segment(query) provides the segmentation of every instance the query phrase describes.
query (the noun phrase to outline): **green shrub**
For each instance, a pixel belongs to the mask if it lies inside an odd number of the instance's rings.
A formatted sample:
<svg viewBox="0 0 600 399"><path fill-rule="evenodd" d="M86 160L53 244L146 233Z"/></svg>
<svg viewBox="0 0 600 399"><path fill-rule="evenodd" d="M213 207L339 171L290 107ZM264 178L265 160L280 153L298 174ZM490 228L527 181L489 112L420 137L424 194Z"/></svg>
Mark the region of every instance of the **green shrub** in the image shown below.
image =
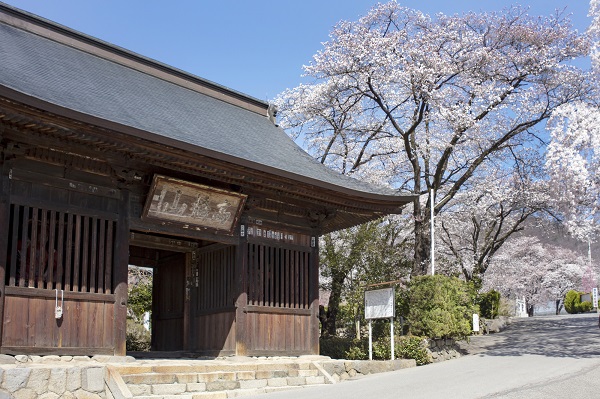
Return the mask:
<svg viewBox="0 0 600 399"><path fill-rule="evenodd" d="M499 314L500 304L500 292L493 290L490 291L479 295L478 302L481 314L480 313L481 317L491 319L497 318Z"/></svg>
<svg viewBox="0 0 600 399"><path fill-rule="evenodd" d="M432 276L420 276L413 278L409 284L408 294L409 300L409 308L408 321L410 325L410 331L412 335L423 336L431 338L448 338L463 339L469 336L472 330L471 322L473 313L479 313L478 307L475 303L476 299L476 294L472 286L458 278L439 275Z"/></svg>
<svg viewBox="0 0 600 399"><path fill-rule="evenodd" d="M405 336L399 338L396 344L396 351L395 353L398 358L415 359L417 365L419 366L431 363L431 359L426 347L426 341L424 338L415 336Z"/></svg>
<svg viewBox="0 0 600 399"><path fill-rule="evenodd" d="M577 305L578 313L582 313L591 311L593 308L591 301L586 301L582 302Z"/></svg>
<svg viewBox="0 0 600 399"><path fill-rule="evenodd" d="M359 342L356 346L352 346L345 354L345 358L349 360L368 360L368 348L366 351Z"/></svg>
<svg viewBox="0 0 600 399"><path fill-rule="evenodd" d="M349 338L345 338L334 336L329 336L325 337L320 337L320 354L324 356L328 356L334 359L343 359L347 358L345 353L351 348L353 344L353 340Z"/></svg>
<svg viewBox="0 0 600 399"><path fill-rule="evenodd" d="M580 299L580 293L574 290L569 290L565 296L564 303L564 307L566 311L570 314L572 314L579 313Z"/></svg>
<svg viewBox="0 0 600 399"><path fill-rule="evenodd" d="M389 336L387 337L383 337L374 342L373 343L373 360L391 360L391 341Z"/></svg>
<svg viewBox="0 0 600 399"><path fill-rule="evenodd" d="M151 344L151 335L149 331L145 329L143 325L137 323L131 319L127 319L126 324L126 351L149 351Z"/></svg>

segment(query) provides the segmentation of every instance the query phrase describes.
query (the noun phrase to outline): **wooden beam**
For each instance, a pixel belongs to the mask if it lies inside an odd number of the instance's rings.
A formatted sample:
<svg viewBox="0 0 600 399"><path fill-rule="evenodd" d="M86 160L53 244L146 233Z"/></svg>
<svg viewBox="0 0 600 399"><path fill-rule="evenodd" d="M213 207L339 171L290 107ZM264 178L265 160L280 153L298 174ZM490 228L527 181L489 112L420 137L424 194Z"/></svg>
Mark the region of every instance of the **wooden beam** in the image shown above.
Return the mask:
<svg viewBox="0 0 600 399"><path fill-rule="evenodd" d="M121 190L121 199L118 219L115 234L115 246L113 268L113 284L115 296L114 319L115 333L114 340L114 355L119 356L125 356L126 352L126 327L127 307L128 285L129 238L129 190L125 188Z"/></svg>
<svg viewBox="0 0 600 399"><path fill-rule="evenodd" d="M5 288L5 277L8 265L7 261L8 259L8 228L10 220L10 213L9 192L10 188L8 176L3 173L0 176L0 225L5 230L5 234L0 235L0 323L0 347L2 346L2 342L4 321L4 307L6 295Z"/></svg>

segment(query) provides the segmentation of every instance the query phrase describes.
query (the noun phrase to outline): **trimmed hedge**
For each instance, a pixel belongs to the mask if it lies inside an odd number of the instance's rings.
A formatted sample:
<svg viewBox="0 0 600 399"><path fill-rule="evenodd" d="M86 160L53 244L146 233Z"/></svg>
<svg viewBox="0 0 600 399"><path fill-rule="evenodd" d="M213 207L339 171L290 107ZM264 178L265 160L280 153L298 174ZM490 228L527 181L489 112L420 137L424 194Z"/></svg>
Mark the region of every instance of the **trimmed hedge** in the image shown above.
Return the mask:
<svg viewBox="0 0 600 399"><path fill-rule="evenodd" d="M476 302L477 295L473 286L455 277L449 277L440 275L422 276L414 277L409 284L408 295L409 310L407 319L410 326L410 334L432 338L446 338L463 339L471 335L472 327L472 315L480 312Z"/></svg>
<svg viewBox="0 0 600 399"><path fill-rule="evenodd" d="M320 340L320 354L326 356L336 359L361 360L368 360L368 337L360 340L337 337L322 337ZM399 337L395 337L395 358L414 359L418 365L423 365L431 362L430 356L426 344L426 339L422 337L412 336L403 336ZM389 337L383 337L373 342L373 360L388 360L391 358Z"/></svg>

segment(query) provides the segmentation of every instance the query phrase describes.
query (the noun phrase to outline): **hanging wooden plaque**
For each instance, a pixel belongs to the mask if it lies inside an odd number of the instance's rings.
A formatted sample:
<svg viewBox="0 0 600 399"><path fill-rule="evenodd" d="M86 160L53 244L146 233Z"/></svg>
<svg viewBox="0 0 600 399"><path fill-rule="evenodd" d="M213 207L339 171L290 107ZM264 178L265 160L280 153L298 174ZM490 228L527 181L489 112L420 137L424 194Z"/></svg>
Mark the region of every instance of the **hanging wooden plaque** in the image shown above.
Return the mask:
<svg viewBox="0 0 600 399"><path fill-rule="evenodd" d="M183 229L201 230L206 229L213 229L232 234L237 224L246 199L246 195L186 181L159 175L155 175L142 215L142 220L150 220L172 225L179 226Z"/></svg>

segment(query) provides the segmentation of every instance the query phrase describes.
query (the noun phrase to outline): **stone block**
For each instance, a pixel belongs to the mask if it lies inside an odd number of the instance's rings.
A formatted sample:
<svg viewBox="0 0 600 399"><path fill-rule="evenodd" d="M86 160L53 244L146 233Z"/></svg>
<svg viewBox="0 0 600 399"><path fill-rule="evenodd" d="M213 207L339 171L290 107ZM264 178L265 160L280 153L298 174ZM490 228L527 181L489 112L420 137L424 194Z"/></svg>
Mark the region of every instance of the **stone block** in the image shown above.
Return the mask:
<svg viewBox="0 0 600 399"><path fill-rule="evenodd" d="M245 380L239 381L239 388L242 389L255 389L262 388L267 386L267 380L263 379L258 379L254 380Z"/></svg>
<svg viewBox="0 0 600 399"><path fill-rule="evenodd" d="M186 384L157 384L152 386L152 394L157 395L175 395L180 394L186 392Z"/></svg>
<svg viewBox="0 0 600 399"><path fill-rule="evenodd" d="M136 374L150 373L153 372L153 367L149 365L128 365L122 366L120 365L116 367L117 371L123 376L125 375Z"/></svg>
<svg viewBox="0 0 600 399"><path fill-rule="evenodd" d="M318 375L318 371L317 370L303 369L299 369L301 370L297 370L298 374L297 376L304 377L313 377Z"/></svg>
<svg viewBox="0 0 600 399"><path fill-rule="evenodd" d="M306 383L306 378L304 377L287 377L287 381L288 385L293 386L305 385Z"/></svg>
<svg viewBox="0 0 600 399"><path fill-rule="evenodd" d="M73 356L73 361L82 362L90 362L91 360L91 358L87 356Z"/></svg>
<svg viewBox="0 0 600 399"><path fill-rule="evenodd" d="M9 355L1 354L0 355L0 364L15 364L16 362L16 361L15 357Z"/></svg>
<svg viewBox="0 0 600 399"><path fill-rule="evenodd" d="M44 364L51 363L56 363L61 361L61 357L56 355L50 355L46 356L43 356L40 360L39 362Z"/></svg>
<svg viewBox="0 0 600 399"><path fill-rule="evenodd" d="M156 365L152 366L150 372L161 373L169 373L174 374L179 373L183 373L198 372L192 366L188 365Z"/></svg>
<svg viewBox="0 0 600 399"><path fill-rule="evenodd" d="M273 387L279 387L286 386L288 385L287 378L285 377L281 378L271 378L267 380L267 385Z"/></svg>
<svg viewBox="0 0 600 399"><path fill-rule="evenodd" d="M198 381L198 375L194 373L181 373L175 375L175 379L177 383L197 383Z"/></svg>
<svg viewBox="0 0 600 399"><path fill-rule="evenodd" d="M167 384L176 382L176 374L157 374L153 373L151 374L142 374L124 375L122 376L123 380L126 384L151 384L149 385L158 384Z"/></svg>
<svg viewBox="0 0 600 399"><path fill-rule="evenodd" d="M325 377L321 376L308 376L310 377L306 377L306 383L307 385L318 384L325 384Z"/></svg>
<svg viewBox="0 0 600 399"><path fill-rule="evenodd" d="M237 380L252 380L256 378L256 372L254 371L239 371L241 372L237 372L236 375Z"/></svg>
<svg viewBox="0 0 600 399"><path fill-rule="evenodd" d="M48 381L48 391L58 394L62 394L65 390L67 386L67 369L63 367L54 367L50 373L50 378Z"/></svg>
<svg viewBox="0 0 600 399"><path fill-rule="evenodd" d="M28 379L27 388L33 389L38 395L47 391L48 391L48 385L51 373L51 368L45 368L41 369L39 368L33 368Z"/></svg>
<svg viewBox="0 0 600 399"><path fill-rule="evenodd" d="M61 363L62 362L69 362L73 361L73 356L69 356L65 355L66 356L60 356Z"/></svg>
<svg viewBox="0 0 600 399"><path fill-rule="evenodd" d="M248 364L243 364L235 363L237 364L232 364L214 365L210 370L208 369L205 371L235 371L233 372L240 371L256 371L257 369L257 365L252 363Z"/></svg>
<svg viewBox="0 0 600 399"><path fill-rule="evenodd" d="M298 369L298 365L297 364L293 364L269 363L260 363L262 364L257 364L257 370L267 370L271 371L284 369L286 368L289 370L294 369Z"/></svg>
<svg viewBox="0 0 600 399"><path fill-rule="evenodd" d="M11 395L7 392L3 390L0 389L0 399L11 399Z"/></svg>
<svg viewBox="0 0 600 399"><path fill-rule="evenodd" d="M152 394L152 390L150 385L142 384L138 385L129 385L128 387L133 396L138 396L150 395Z"/></svg>
<svg viewBox="0 0 600 399"><path fill-rule="evenodd" d="M274 372L270 371L262 370L255 372L255 378L258 379L268 379L274 377L275 377Z"/></svg>
<svg viewBox="0 0 600 399"><path fill-rule="evenodd" d="M206 382L206 390L210 392L219 391L231 390L240 388L239 387L239 382L237 381L232 381L217 380L217 381Z"/></svg>
<svg viewBox="0 0 600 399"><path fill-rule="evenodd" d="M236 372L211 372L209 373L202 373L197 375L198 378L198 382L204 382L209 383L207 382L222 381L236 381Z"/></svg>
<svg viewBox="0 0 600 399"><path fill-rule="evenodd" d="M23 388L25 389L20 389L11 395L11 399L34 399L38 398L38 395L36 391L32 389L28 388Z"/></svg>
<svg viewBox="0 0 600 399"><path fill-rule="evenodd" d="M38 396L41 399L58 399L60 396L57 394L53 392L48 392Z"/></svg>
<svg viewBox="0 0 600 399"><path fill-rule="evenodd" d="M100 392L104 391L104 384L105 386L104 377L104 367L90 367L82 370L82 380L81 385L84 390L90 392Z"/></svg>
<svg viewBox="0 0 600 399"><path fill-rule="evenodd" d="M30 361L30 360L29 356L25 355L16 355L15 358L16 362L22 363L26 363Z"/></svg>
<svg viewBox="0 0 600 399"><path fill-rule="evenodd" d="M5 370L2 383L2 387L9 392L12 393L18 390L26 387L29 377L31 370L27 368L17 368L13 369L9 369Z"/></svg>
<svg viewBox="0 0 600 399"><path fill-rule="evenodd" d="M206 383L187 383L187 392L205 392L206 390Z"/></svg>
<svg viewBox="0 0 600 399"><path fill-rule="evenodd" d="M299 362L298 365L298 369L301 370L310 370L312 365L310 362Z"/></svg>

